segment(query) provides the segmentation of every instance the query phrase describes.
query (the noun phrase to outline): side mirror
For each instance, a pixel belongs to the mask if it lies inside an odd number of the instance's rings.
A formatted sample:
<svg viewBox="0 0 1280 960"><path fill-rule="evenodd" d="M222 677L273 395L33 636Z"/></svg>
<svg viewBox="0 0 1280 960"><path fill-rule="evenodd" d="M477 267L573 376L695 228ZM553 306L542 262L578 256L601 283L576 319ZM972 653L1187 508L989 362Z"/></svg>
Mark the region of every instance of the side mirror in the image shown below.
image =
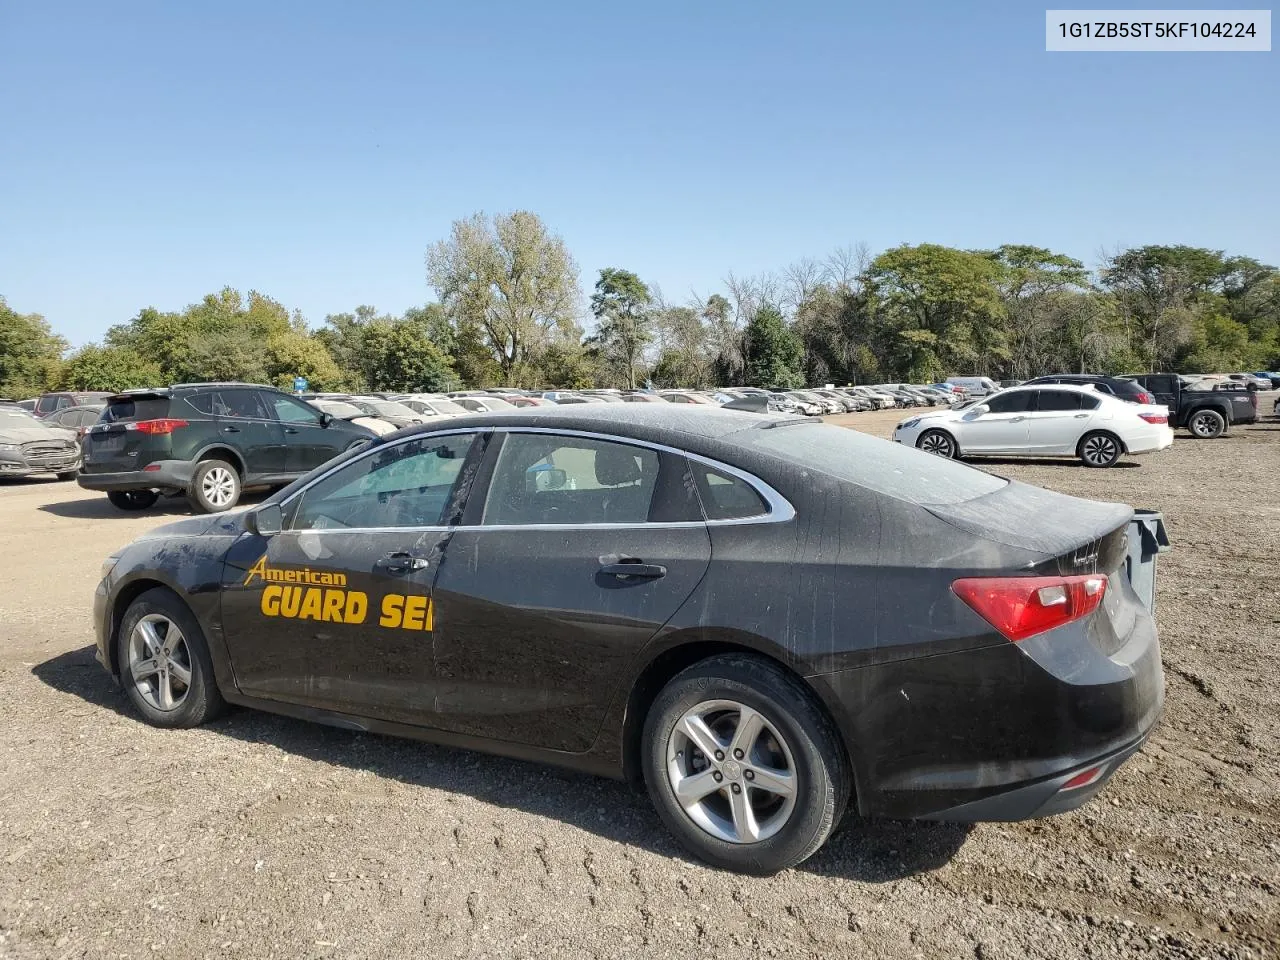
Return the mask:
<svg viewBox="0 0 1280 960"><path fill-rule="evenodd" d="M252 532L261 536L271 536L281 532L283 519L281 506L276 503L268 503L248 512L245 519L246 528Z"/></svg>
<svg viewBox="0 0 1280 960"><path fill-rule="evenodd" d="M334 417L329 412L321 412L319 421L321 426L326 429L334 421Z"/></svg>
<svg viewBox="0 0 1280 960"><path fill-rule="evenodd" d="M971 414L975 417L980 417L990 412L990 407L986 404L981 404L974 407Z"/></svg>

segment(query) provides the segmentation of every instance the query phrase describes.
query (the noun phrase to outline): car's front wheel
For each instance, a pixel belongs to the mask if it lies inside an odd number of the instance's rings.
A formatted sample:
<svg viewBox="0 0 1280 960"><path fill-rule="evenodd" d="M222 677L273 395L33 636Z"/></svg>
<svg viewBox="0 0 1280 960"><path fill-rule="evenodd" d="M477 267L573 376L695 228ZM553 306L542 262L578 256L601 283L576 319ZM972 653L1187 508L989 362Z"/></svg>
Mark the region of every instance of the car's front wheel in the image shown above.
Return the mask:
<svg viewBox="0 0 1280 960"><path fill-rule="evenodd" d="M925 431L918 440L917 445L922 451L948 458L955 458L958 452L955 441L948 433L942 430L935 429Z"/></svg>
<svg viewBox="0 0 1280 960"><path fill-rule="evenodd" d="M209 651L199 623L180 598L167 589L157 588L141 594L126 610L118 633L118 662L121 682L131 702L149 723L163 727L193 727L211 719L224 709L224 701L216 685Z"/></svg>
<svg viewBox="0 0 1280 960"><path fill-rule="evenodd" d="M221 460L206 460L200 462L193 474L188 493L188 499L194 508L205 513L215 513L225 511L237 504L241 491L241 482L239 474L231 464Z"/></svg>
<svg viewBox="0 0 1280 960"><path fill-rule="evenodd" d="M747 655L722 655L703 660L678 674L661 690L647 714L642 738L642 763L648 791L661 818L682 845L694 855L714 865L751 874L770 874L802 862L820 848L840 819L849 796L848 764L830 720L801 681L766 659Z"/></svg>

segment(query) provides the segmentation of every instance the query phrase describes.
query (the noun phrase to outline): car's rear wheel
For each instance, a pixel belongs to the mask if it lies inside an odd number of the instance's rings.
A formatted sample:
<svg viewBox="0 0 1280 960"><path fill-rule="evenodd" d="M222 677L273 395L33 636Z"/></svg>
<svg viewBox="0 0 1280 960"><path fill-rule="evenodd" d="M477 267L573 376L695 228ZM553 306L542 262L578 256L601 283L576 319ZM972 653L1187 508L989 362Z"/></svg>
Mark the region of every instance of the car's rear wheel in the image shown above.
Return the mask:
<svg viewBox="0 0 1280 960"><path fill-rule="evenodd" d="M1211 439L1219 437L1226 431L1226 420L1220 412L1206 409L1195 412L1188 422L1188 428L1192 435L1201 439Z"/></svg>
<svg viewBox="0 0 1280 960"><path fill-rule="evenodd" d="M128 511L137 511L146 509L155 504L158 499L158 493L152 490L126 490L124 491L111 491L107 493L107 498L111 504L121 510Z"/></svg>
<svg viewBox="0 0 1280 960"><path fill-rule="evenodd" d="M1092 432L1085 435L1079 442L1078 455L1085 466L1095 468L1105 468L1113 466L1120 458L1123 448L1118 438L1107 432Z"/></svg>
<svg viewBox="0 0 1280 960"><path fill-rule="evenodd" d="M958 455L955 440L948 433L942 430L934 429L925 431L918 440L917 447L923 451L947 458L954 458Z"/></svg>
<svg viewBox="0 0 1280 960"><path fill-rule="evenodd" d="M177 596L167 589L157 588L143 593L126 609L118 634L118 662L122 685L132 703L149 723L163 727L192 727L211 719L223 709L224 701L216 685L211 660L203 633L193 614Z"/></svg>
<svg viewBox="0 0 1280 960"><path fill-rule="evenodd" d="M659 693L645 718L642 765L649 793L662 820L690 853L716 866L753 874L770 874L799 863L817 851L839 821L849 797L849 778L845 756L830 721L800 680L765 659L747 655L723 655L704 660L679 673Z"/></svg>
<svg viewBox="0 0 1280 960"><path fill-rule="evenodd" d="M232 465L224 461L217 459L201 461L194 472L188 492L188 499L194 508L205 513L215 513L225 511L236 505L241 493L241 482L239 474Z"/></svg>

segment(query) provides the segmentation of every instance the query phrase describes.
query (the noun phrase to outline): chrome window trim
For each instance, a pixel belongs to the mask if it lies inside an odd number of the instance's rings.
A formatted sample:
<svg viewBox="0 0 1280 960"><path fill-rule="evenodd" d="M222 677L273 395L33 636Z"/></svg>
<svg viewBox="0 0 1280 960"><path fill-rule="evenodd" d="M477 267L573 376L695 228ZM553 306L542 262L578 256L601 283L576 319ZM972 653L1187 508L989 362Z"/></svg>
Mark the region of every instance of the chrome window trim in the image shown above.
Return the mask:
<svg viewBox="0 0 1280 960"><path fill-rule="evenodd" d="M399 446L427 438L466 434L501 433L524 433L574 437L639 446L685 458L739 479L751 486L766 503L769 512L740 518L694 521L541 524L487 524L440 526L304 529L282 530L280 534L387 533L469 531L485 532L504 531L624 530L631 529L685 529L787 522L795 518L796 512L792 504L769 484L748 472L717 460L657 442L576 429L529 426L490 426L448 429L398 439L393 443L367 449L358 456L330 469L281 502L282 508L334 473L389 447Z"/></svg>

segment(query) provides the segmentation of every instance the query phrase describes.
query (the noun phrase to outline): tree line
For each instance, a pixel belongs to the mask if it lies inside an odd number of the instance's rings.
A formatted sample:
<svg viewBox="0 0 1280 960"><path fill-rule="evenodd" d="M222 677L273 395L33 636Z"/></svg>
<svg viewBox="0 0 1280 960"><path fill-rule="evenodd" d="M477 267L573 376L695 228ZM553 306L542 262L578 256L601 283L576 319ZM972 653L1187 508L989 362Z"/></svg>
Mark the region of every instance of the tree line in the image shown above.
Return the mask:
<svg viewBox="0 0 1280 960"><path fill-rule="evenodd" d="M1199 247L1147 245L1107 254L1093 270L1066 254L1031 245L1007 244L993 250L965 250L928 243L895 247L873 256L865 246L843 248L822 259L805 258L775 273L744 277L730 274L717 292L673 302L631 270L601 269L589 297L584 297L576 263L563 242L533 212L479 215L455 222L449 236L428 247L425 275L438 300L394 317L367 306L327 316L313 329L299 313L260 293L222 289L176 313L148 308L108 330L102 340L72 351L38 314L19 314L0 297L0 395L27 396L51 389L115 389L190 381L232 379L290 387L295 376L304 376L315 390L432 391L472 386L595 387L755 385L789 387L820 383L933 382L954 374L1023 379L1050 372L1233 371L1280 368L1280 270L1249 257Z"/></svg>

